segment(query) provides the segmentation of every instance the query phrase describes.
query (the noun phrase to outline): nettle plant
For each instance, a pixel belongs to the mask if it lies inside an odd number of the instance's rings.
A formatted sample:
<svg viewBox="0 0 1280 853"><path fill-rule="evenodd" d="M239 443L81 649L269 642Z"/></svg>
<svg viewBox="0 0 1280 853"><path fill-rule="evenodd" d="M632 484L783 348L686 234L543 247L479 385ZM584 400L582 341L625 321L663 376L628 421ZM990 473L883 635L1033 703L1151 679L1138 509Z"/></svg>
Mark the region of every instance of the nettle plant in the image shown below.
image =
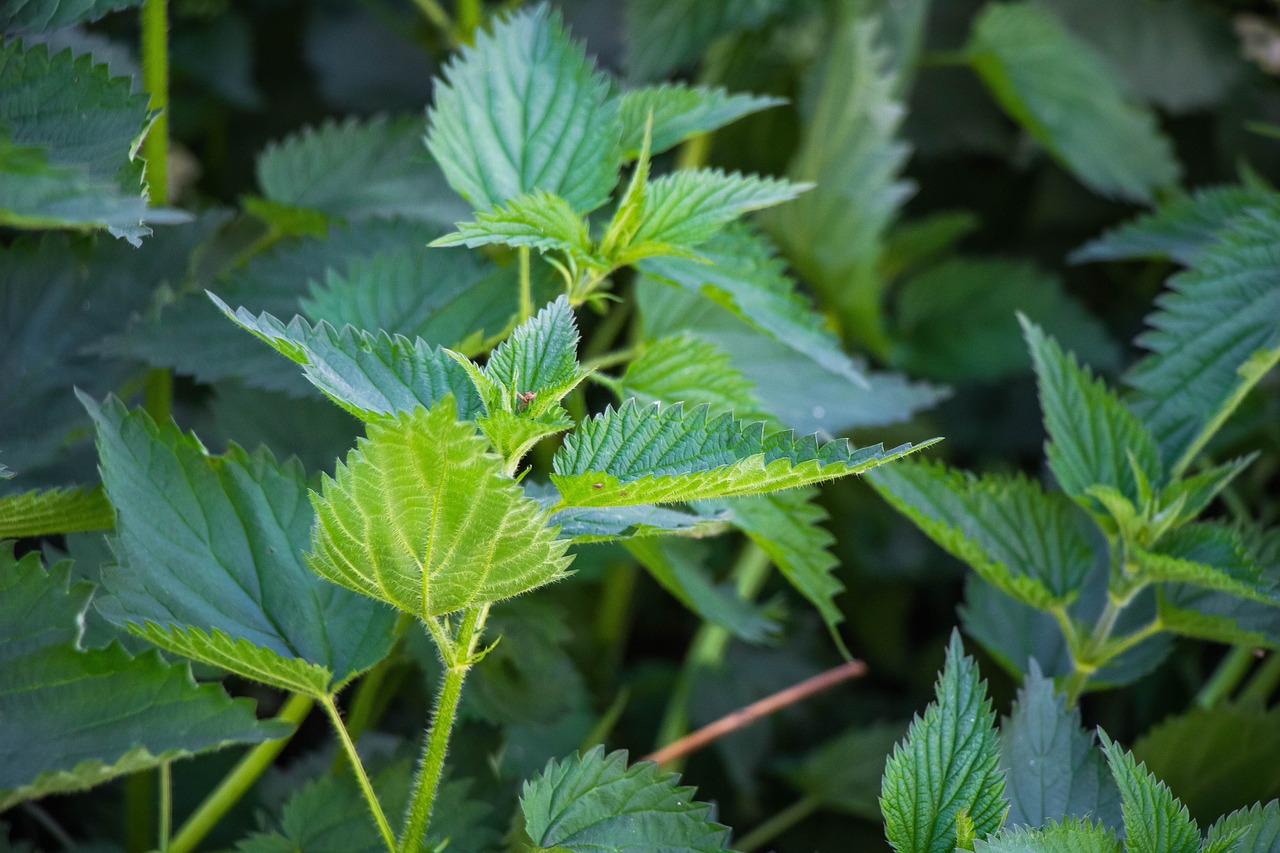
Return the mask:
<svg viewBox="0 0 1280 853"><path fill-rule="evenodd" d="M483 848L483 835L469 838L464 784L443 785L448 747L467 675L501 640L484 634L493 606L566 577L574 544L630 539L641 556L648 536L712 534L735 523L769 553L834 629L830 562L792 567L783 535L809 537L811 484L864 472L932 443L855 448L845 439L800 438L771 419L742 421L728 409L752 406L749 386L713 347L678 337L643 350L602 354L596 365L629 364L620 376L602 376L579 362L575 307L609 307L614 272L649 259L666 263L653 277L696 290L715 280L717 257L699 249L719 233L718 253L736 264L756 264L773 290L719 296L762 329L854 381L862 377L807 305L789 291L764 238L735 221L745 212L791 199L805 186L697 168L651 178L650 154L776 101L674 85L617 93L544 5L498 21L446 69L431 111L426 142L451 186L476 207L475 218L435 243L443 264L457 245L514 247L519 311L510 333L458 335L480 359L403 336L237 309L209 293L228 318L300 366L307 380L366 426L366 436L312 489L299 462L236 448L211 456L196 436L116 399L79 395L96 428L99 467L114 526L113 561L102 569L101 590L69 581L65 563L46 573L34 555L4 558L5 608L14 621L5 662L25 678L6 689L6 725L40 749L17 747L0 780L5 805L90 784L221 745L269 741L290 732L314 704L326 713L350 764L361 800L346 844L364 845L370 815L377 840L390 851ZM551 763L522 790L520 832L532 849L723 849L729 832L670 775L598 748ZM434 645L441 671L437 698L412 781L403 764L371 776L349 732L377 700L375 682L344 721L336 696L418 631ZM96 614L163 650L290 694L277 719L258 722L246 706L149 652L132 659L119 645L86 650L84 616L92 595ZM168 850L191 850L279 752L270 746L252 750L171 839L160 834ZM37 494L9 526L23 536L50 529L50 516L104 508L100 491ZM333 799L322 783L291 803L282 832L312 832ZM624 399L589 416L576 390L591 377ZM672 393L711 376L714 405L663 405ZM708 594L672 570L663 582L693 607ZM275 850L301 841L268 831L245 842L244 850ZM563 432L546 480L526 459ZM613 196L624 164L636 162L609 214L591 219ZM107 695L115 723L95 728L92 708ZM549 262L550 276L534 270L534 248ZM534 313L544 294L562 291ZM147 698L163 688L171 701Z"/></svg>

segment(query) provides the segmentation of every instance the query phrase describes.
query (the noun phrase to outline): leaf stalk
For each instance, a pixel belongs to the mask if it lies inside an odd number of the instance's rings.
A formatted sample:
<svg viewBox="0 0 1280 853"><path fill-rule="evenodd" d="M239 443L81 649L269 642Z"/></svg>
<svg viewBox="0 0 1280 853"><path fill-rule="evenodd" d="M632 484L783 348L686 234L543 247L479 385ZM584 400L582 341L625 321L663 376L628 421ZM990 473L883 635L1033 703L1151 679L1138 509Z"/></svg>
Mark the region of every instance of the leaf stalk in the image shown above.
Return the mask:
<svg viewBox="0 0 1280 853"><path fill-rule="evenodd" d="M344 749L348 756L360 787L383 839L390 853L395 853L396 847L395 838L366 772L334 701L333 694L322 696L320 702L330 719Z"/></svg>

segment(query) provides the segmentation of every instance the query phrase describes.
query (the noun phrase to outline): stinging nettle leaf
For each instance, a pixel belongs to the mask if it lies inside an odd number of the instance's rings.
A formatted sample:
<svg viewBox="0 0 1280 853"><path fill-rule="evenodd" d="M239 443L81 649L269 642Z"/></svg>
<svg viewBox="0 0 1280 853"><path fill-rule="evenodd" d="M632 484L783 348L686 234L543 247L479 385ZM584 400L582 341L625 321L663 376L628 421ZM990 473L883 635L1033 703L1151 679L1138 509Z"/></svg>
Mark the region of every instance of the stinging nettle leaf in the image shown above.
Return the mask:
<svg viewBox="0 0 1280 853"><path fill-rule="evenodd" d="M730 411L743 420L767 420L768 416L754 395L752 383L731 365L728 355L713 343L697 339L688 333L663 338L647 345L639 357L630 362L623 374L613 386L621 400L632 398L643 404L658 402L670 404L683 403L690 407L707 404L713 414Z"/></svg>
<svg viewBox="0 0 1280 853"><path fill-rule="evenodd" d="M324 476L321 494L311 494L317 517L307 564L322 577L426 620L467 607L515 596L563 577L572 558L564 556L569 542L556 539L556 530L547 526L547 515L538 502L527 498L516 483L502 474L502 460L491 452L472 424L458 420L453 398L447 396L429 410L421 408L369 426L368 438L362 439L332 477Z"/></svg>
<svg viewBox="0 0 1280 853"><path fill-rule="evenodd" d="M302 367L307 379L345 410L365 421L432 405L450 393L455 396L463 417L470 418L484 410L464 369L439 348L382 332L375 335L346 326L340 332L324 321L313 327L298 315L287 325L266 312L256 317L244 308L232 309L211 292L208 296L232 321Z"/></svg>
<svg viewBox="0 0 1280 853"><path fill-rule="evenodd" d="M788 0L721 0L712 4L698 0L626 0L626 33L628 37L626 64L629 76L635 79L648 80L665 76L701 54L712 41L719 36L739 30L757 28L779 13L789 8Z"/></svg>
<svg viewBox="0 0 1280 853"><path fill-rule="evenodd" d="M972 849L976 853L1121 853L1122 846L1114 831L1100 823L1095 824L1088 819L1073 818L1062 822L1050 821L1040 828L1019 827L1006 829L994 836L984 840L976 840Z"/></svg>
<svg viewBox="0 0 1280 853"><path fill-rule="evenodd" d="M577 347L579 336L573 313L566 296L561 296L515 330L507 340L494 349L484 369L486 378L502 387L511 396L504 402L511 407L530 394L537 395L527 400L521 410L537 415L550 410L550 404L560 400L586 377L577 360Z"/></svg>
<svg viewBox="0 0 1280 853"><path fill-rule="evenodd" d="M1084 184L1102 195L1138 202L1150 202L1155 192L1176 185L1181 174L1169 140L1160 133L1154 113L1126 97L1104 61L1088 46L1069 34L1053 16L1029 2L990 4L978 15L965 53L1002 108Z"/></svg>
<svg viewBox="0 0 1280 853"><path fill-rule="evenodd" d="M1280 587L1273 579L1266 577L1233 530L1219 524L1203 522L1183 526L1166 534L1152 550L1133 546L1132 557L1140 577L1151 581L1183 583L1223 592L1262 603L1280 607Z"/></svg>
<svg viewBox="0 0 1280 853"><path fill-rule="evenodd" d="M575 258L590 258L593 249L585 220L560 196L544 191L535 191L512 198L488 211L479 213L473 221L457 223L457 230L432 242L431 247L466 246L470 248L496 244L537 249L541 252L559 251Z"/></svg>
<svg viewBox="0 0 1280 853"><path fill-rule="evenodd" d="M1165 784L1152 775L1127 752L1100 731L1102 745L1121 795L1126 838L1125 853L1199 853L1201 845L1199 828L1186 809L1173 795Z"/></svg>
<svg viewBox="0 0 1280 853"><path fill-rule="evenodd" d="M1256 805L1250 808L1236 811L1222 818L1209 829L1206 841L1207 848L1235 837L1238 845L1230 849L1230 853L1278 853L1280 849L1280 801L1273 800L1265 805Z"/></svg>
<svg viewBox="0 0 1280 853"><path fill-rule="evenodd" d="M619 97L619 115L622 128L622 148L625 158L635 158L641 153L647 123L652 122L650 132L650 153L657 154L696 134L709 132L747 115L786 103L785 99L769 96L729 93L722 88L693 87L676 83L663 84L626 91Z"/></svg>
<svg viewBox="0 0 1280 853"><path fill-rule="evenodd" d="M139 625L139 631L157 642L172 635L176 651L255 679L262 676L262 659L276 658L289 681L276 686L294 687L295 671L324 669L334 690L381 659L390 649L394 615L381 605L315 578L301 557L313 523L301 466L295 461L280 465L266 450L251 454L233 445L225 456L210 457L194 436L183 434L171 421L159 426L142 410L130 413L114 398L102 404L80 397L96 425L104 486L117 511L115 550L121 564L103 569L103 583L109 594L96 606L112 623ZM240 662L234 654L241 640L253 654Z"/></svg>
<svg viewBox="0 0 1280 853"><path fill-rule="evenodd" d="M133 658L118 645L85 650L80 647L92 587L86 583L69 584L70 564L65 562L46 571L35 552L15 560L11 542L0 544L0 701L4 723L0 728L0 811L22 801L51 794L82 790L119 776L234 743L256 743L288 734L288 725L258 722L248 699L231 700L219 685L197 686L186 663L167 664L154 651ZM110 697L110 714L103 714L103 697Z"/></svg>
<svg viewBox="0 0 1280 853"><path fill-rule="evenodd" d="M956 845L958 820L963 813L971 821L976 838L999 830L1007 807L997 745L994 713L973 659L965 656L958 632L953 632L947 651L946 664L936 685L936 700L913 720L906 738L896 746L886 765L880 800L888 840L898 853L953 853Z"/></svg>
<svg viewBox="0 0 1280 853"><path fill-rule="evenodd" d="M111 529L114 523L114 512L101 487L88 488L77 487L68 489L58 488L41 491L32 491L0 497L0 539L30 537L54 534Z"/></svg>
<svg viewBox="0 0 1280 853"><path fill-rule="evenodd" d="M450 185L480 211L501 206L513 198L539 189L563 197L576 212L587 213L603 204L616 183L621 160L621 128L608 79L596 73L581 47L569 39L558 14L543 3L499 21L490 33L478 32L474 46L464 49L446 68L428 116L427 146L440 165Z"/></svg>
<svg viewBox="0 0 1280 853"><path fill-rule="evenodd" d="M45 32L95 20L111 12L140 5L139 0L24 0L7 5L0 13L0 31L10 34L29 32Z"/></svg>
<svg viewBox="0 0 1280 853"><path fill-rule="evenodd" d="M766 432L763 423L745 424L726 414L712 416L704 405L687 411L681 406L639 406L631 399L617 409L611 408L581 424L554 456L552 481L561 493L563 506L608 506L685 501L742 496L801 486L865 471L931 445L937 439L915 445L905 444L887 451L880 445L856 449L842 439L819 445L816 435L798 439L789 431Z"/></svg>
<svg viewBox="0 0 1280 853"><path fill-rule="evenodd" d="M723 853L728 846L730 830L714 821L713 806L692 800L693 788L678 785L678 775L661 772L655 762L641 762L628 768L625 750L606 754L599 745L583 755L574 755L561 761L552 760L539 775L524 783L520 803L527 833L536 851L571 851L577 853L611 850L662 853Z"/></svg>

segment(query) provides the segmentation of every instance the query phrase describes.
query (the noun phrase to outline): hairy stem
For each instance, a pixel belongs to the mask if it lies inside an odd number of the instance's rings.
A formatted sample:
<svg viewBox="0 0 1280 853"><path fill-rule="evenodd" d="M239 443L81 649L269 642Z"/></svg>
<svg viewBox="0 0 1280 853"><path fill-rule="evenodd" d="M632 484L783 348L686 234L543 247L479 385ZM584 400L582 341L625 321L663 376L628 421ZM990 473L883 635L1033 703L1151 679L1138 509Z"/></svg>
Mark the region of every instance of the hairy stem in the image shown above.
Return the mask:
<svg viewBox="0 0 1280 853"><path fill-rule="evenodd" d="M466 609L456 636L450 641L433 631L432 636L437 642L445 670L431 724L426 736L419 768L398 849L402 853L419 853L429 823L435 798L443 773L444 762L464 682L475 659L476 648L489 608L489 603Z"/></svg>
<svg viewBox="0 0 1280 853"><path fill-rule="evenodd" d="M677 740L686 734L689 728L688 707L691 696L698 679L705 671L720 664L731 635L728 630L719 625L704 623L698 630L692 641L676 683L669 698L656 739L657 748L661 748ZM738 596L744 600L750 600L757 594L767 578L771 563L766 553L749 540L744 546L732 573L736 581ZM670 762L669 769L679 770L682 762L679 758Z"/></svg>
<svg viewBox="0 0 1280 853"><path fill-rule="evenodd" d="M778 836L805 820L820 808L822 802L814 795L807 795L760 824L752 831L734 843L735 849L749 853L762 847Z"/></svg>
<svg viewBox="0 0 1280 853"><path fill-rule="evenodd" d="M289 735L260 745L250 749L188 818L174 837L168 849L172 853L189 853L194 850L216 824L271 765L293 736ZM293 724L295 728L303 721L312 708L313 698L296 693L287 700L275 718Z"/></svg>
<svg viewBox="0 0 1280 853"><path fill-rule="evenodd" d="M1211 678L1205 684L1195 697L1195 704L1202 709L1211 709L1229 696L1242 681L1252 666L1254 659L1253 650L1245 646L1235 646L1223 657Z"/></svg>
<svg viewBox="0 0 1280 853"><path fill-rule="evenodd" d="M390 853L395 853L396 845L394 836L354 745L338 711L332 695L326 695L320 699L321 704L329 717L344 749L349 758L361 789L380 833Z"/></svg>
<svg viewBox="0 0 1280 853"><path fill-rule="evenodd" d="M533 316L533 308L531 282L531 271L530 266L531 260L530 247L524 246L518 248L519 274L519 314L517 325L522 324Z"/></svg>

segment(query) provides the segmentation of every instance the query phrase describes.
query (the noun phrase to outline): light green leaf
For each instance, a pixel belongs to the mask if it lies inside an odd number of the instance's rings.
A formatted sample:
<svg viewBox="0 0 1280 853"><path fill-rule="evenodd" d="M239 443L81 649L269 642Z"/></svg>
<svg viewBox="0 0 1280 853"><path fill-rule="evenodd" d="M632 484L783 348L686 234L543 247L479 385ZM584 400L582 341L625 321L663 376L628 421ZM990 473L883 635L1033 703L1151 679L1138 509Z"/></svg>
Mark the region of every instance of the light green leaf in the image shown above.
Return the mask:
<svg viewBox="0 0 1280 853"><path fill-rule="evenodd" d="M311 696L322 696L329 692L333 674L326 668L299 658L283 656L265 647L256 645L245 639L235 639L217 628L207 632L191 626L161 625L148 620L144 625L131 624L131 632L168 651L230 671L255 681L282 689Z"/></svg>
<svg viewBox="0 0 1280 853"><path fill-rule="evenodd" d="M1039 5L1053 13L1071 32L1087 43L1116 71L1124 89L1174 114L1214 108L1226 98L1231 87L1243 75L1246 67L1226 9L1202 4L1189 0L1170 0L1155 7L1142 0L1037 0Z"/></svg>
<svg viewBox="0 0 1280 853"><path fill-rule="evenodd" d="M376 336L347 326L339 332L323 320L314 327L298 316L287 325L266 312L256 317L244 308L233 310L210 292L209 297L237 324L303 368L306 378L346 411L366 421L432 404L449 394L455 395L464 418L471 418L484 410L464 370L441 349L426 345L420 338L414 343L399 335L390 338L384 331Z"/></svg>
<svg viewBox="0 0 1280 853"><path fill-rule="evenodd" d="M708 553L704 542L650 537L625 542L625 547L660 585L692 612L705 621L717 625L745 642L761 643L778 634L779 626L750 603L741 599L731 585L718 587L708 574L706 568Z"/></svg>
<svg viewBox="0 0 1280 853"><path fill-rule="evenodd" d="M44 491L32 491L0 497L0 539L30 537L54 534L111 529L114 524L114 512L101 487L56 488Z"/></svg>
<svg viewBox="0 0 1280 853"><path fill-rule="evenodd" d="M848 653L838 632L838 625L844 621L844 615L833 599L846 588L833 574L839 561L827 550L835 539L821 524L828 519L827 511L816 503L817 490L812 487L732 500L722 504L732 513L733 523L767 554L784 578L817 609L838 649L848 657Z"/></svg>
<svg viewBox="0 0 1280 853"><path fill-rule="evenodd" d="M1039 485L1023 477L975 476L935 463L909 461L876 472L867 478L878 492L947 552L969 564L983 580L1022 602L1042 610L1065 606L1076 598L1093 563L1093 554L1076 509L1059 493L1046 493Z"/></svg>
<svg viewBox="0 0 1280 853"><path fill-rule="evenodd" d="M1023 685L1019 691L1010 716L1004 719L1000 731L1001 768L1005 772L1006 790L1010 807L1006 827L1041 827L1050 821L1060 821L1068 818L1097 820L1101 828L1118 829L1122 824L1119 793L1092 733L1082 730L1079 707L1066 707L1065 696L1055 692L1052 679L1044 677L1037 662L1032 659Z"/></svg>
<svg viewBox="0 0 1280 853"><path fill-rule="evenodd" d="M197 686L186 664L167 665L154 651L134 658L117 645L82 651L80 641L93 587L85 583L69 585L70 563L63 563L46 572L33 552L16 561L9 543L0 545L0 700L5 724L0 727L0 811L22 801L50 794L83 790L115 777L234 743L256 743L288 734L288 725L257 722L250 700L231 700L217 684ZM110 714L104 714L103 697L110 697Z"/></svg>
<svg viewBox="0 0 1280 853"><path fill-rule="evenodd" d="M1267 710L1262 707L1227 703L1208 709L1195 707L1184 713L1164 718L1133 743L1133 755L1170 788L1193 816L1208 821L1242 806L1280 797L1280 779L1273 770L1280 765L1280 707Z"/></svg>
<svg viewBox="0 0 1280 853"><path fill-rule="evenodd" d="M513 471L516 464L541 440L574 427L574 421L558 404L554 409L539 416L527 417L500 409L490 409L489 414L476 418L476 422L500 457L508 460L508 472Z"/></svg>
<svg viewBox="0 0 1280 853"><path fill-rule="evenodd" d="M669 247L692 249L702 244L725 226L749 211L770 207L795 198L813 185L792 183L788 181L725 173L719 170L685 169L649 182L645 187L636 229L619 256L624 264L650 255L683 253L670 251Z"/></svg>
<svg viewBox="0 0 1280 853"><path fill-rule="evenodd" d="M1146 320L1151 328L1137 339L1150 353L1127 372L1123 380L1136 392L1133 406L1156 437L1166 461L1177 473L1185 469L1247 393L1280 358L1280 226L1280 206L1273 201L1265 210L1251 210L1234 219L1219 241L1202 251L1191 269L1169 279L1170 290L1160 297L1157 308Z"/></svg>
<svg viewBox="0 0 1280 853"><path fill-rule="evenodd" d="M733 31L758 28L776 14L789 10L790 4L785 0L721 0L712 4L698 0L626 0L626 33L629 39L626 50L626 65L629 77L640 80L650 80L663 77L701 55L716 37Z"/></svg>
<svg viewBox="0 0 1280 853"><path fill-rule="evenodd" d="M512 335L492 352L484 369L485 377L499 385L508 395L503 408L515 408L534 417L553 410L556 403L581 382L586 375L577 362L578 329L567 296L562 296L538 312L532 319L516 328ZM524 400L529 394L535 395L532 399Z"/></svg>
<svg viewBox="0 0 1280 853"><path fill-rule="evenodd" d="M377 116L364 120L352 118L339 122L332 119L267 146L258 156L256 166L257 180L266 198L279 204L318 210L332 217L355 220L376 217L402 217L446 227L469 214L468 206L449 189L439 168L422 154L422 136L425 126L421 117L392 118Z"/></svg>
<svg viewBox="0 0 1280 853"><path fill-rule="evenodd" d="M321 494L312 497L318 518L307 563L320 576L424 619L517 595L563 577L571 558L564 556L569 543L558 540L538 503L525 497L517 484L502 474L502 460L486 449L487 443L469 423L459 421L452 397L446 397L431 408L399 414L394 421L375 423L332 477L324 476Z"/></svg>
<svg viewBox="0 0 1280 853"><path fill-rule="evenodd" d="M478 33L474 47L466 48L444 69L444 81L436 86L434 103L428 115L427 145L451 185L478 210L486 210L538 189L562 196L577 213L586 213L602 205L616 184L621 158L617 103L609 97L610 81L594 71L582 48L569 39L558 14L543 3L518 12L495 24L491 33Z"/></svg>
<svg viewBox="0 0 1280 853"><path fill-rule="evenodd" d="M898 853L954 853L959 815L966 814L979 838L1000 829L1007 805L996 739L995 716L973 659L965 656L958 632L953 632L947 651L946 665L936 684L936 700L927 707L923 715L914 718L906 737L894 750L888 761L882 783L881 804L888 840Z"/></svg>
<svg viewBox="0 0 1280 853"><path fill-rule="evenodd" d="M1019 311L1099 368L1119 367L1119 349L1099 322L1065 291L1062 280L1031 263L997 258L955 258L935 265L906 281L897 291L896 329L892 363L905 371L943 381L994 380L1027 370L1026 348L1015 317Z"/></svg>
<svg viewBox="0 0 1280 853"><path fill-rule="evenodd" d="M1050 14L1029 3L989 4L977 18L966 51L973 66L1004 110L1084 184L1101 195L1139 202L1149 202L1156 191L1176 185L1181 173L1169 141L1160 133L1154 113L1127 98L1107 65L1091 48L1071 35Z"/></svg>
<svg viewBox="0 0 1280 853"><path fill-rule="evenodd" d="M1280 853L1280 801L1273 800L1264 806L1256 805L1248 809L1241 809L1222 818L1211 827L1207 835L1206 846L1220 843L1234 836L1238 838L1237 846L1231 849L1231 853Z"/></svg>
<svg viewBox="0 0 1280 853"><path fill-rule="evenodd" d="M622 126L622 154L630 160L640 155L646 126L652 116L650 151L655 154L662 152L696 134L713 131L744 116L786 103L782 98L744 94L730 94L722 88L693 87L677 83L664 83L659 85L626 91L619 98L619 115Z"/></svg>
<svg viewBox="0 0 1280 853"><path fill-rule="evenodd" d="M584 755L549 762L543 772L524 784L520 802L526 830L535 851L571 851L577 853L605 850L663 853L723 853L728 845L730 830L713 821L713 807L691 799L695 789L678 785L678 775L660 772L655 762L643 762L627 768L627 752L619 751L605 755L603 747L595 747Z"/></svg>
<svg viewBox="0 0 1280 853"><path fill-rule="evenodd" d="M9 5L0 12L0 31L10 34L29 32L45 32L95 20L111 12L139 5L139 0L24 0Z"/></svg>
<svg viewBox="0 0 1280 853"><path fill-rule="evenodd" d="M1270 192L1253 187L1219 186L1202 189L1190 195L1181 195L1161 205L1157 209L1106 232L1074 252L1069 259L1074 263L1151 258L1165 258L1185 266L1193 264L1203 251L1214 243L1222 231L1230 222L1250 209L1264 207L1273 196Z"/></svg>
<svg viewBox="0 0 1280 853"><path fill-rule="evenodd" d="M1095 824L1087 819L1074 818L1060 823L1050 821L1041 828L1018 827L1011 830L1007 829L985 840L976 840L973 849L975 853L1121 853L1122 847L1114 832L1101 824Z"/></svg>
<svg viewBox="0 0 1280 853"><path fill-rule="evenodd" d="M812 309L807 299L798 292L771 244L759 234L743 226L732 226L698 248L698 253L704 260L673 257L651 258L640 263L640 269L653 278L705 296L789 348L808 357L824 368L856 384L866 386L864 372L841 350L839 342L826 327L823 317Z"/></svg>
<svg viewBox="0 0 1280 853"><path fill-rule="evenodd" d="M147 215L140 171L131 161L150 120L147 94L133 91L129 78L112 78L105 65L94 65L91 55L73 56L69 50L50 57L48 47L39 43L27 49L19 39L0 46L0 141L0 185L6 188L0 199L0 223L30 227L103 225L136 244L151 231L140 223ZM188 217L158 210L153 216L168 221L183 221ZM93 192L101 192L102 201L96 203ZM140 202L141 214L133 207Z"/></svg>
<svg viewBox="0 0 1280 853"><path fill-rule="evenodd" d="M843 439L820 445L815 436L797 440L788 430L765 434L764 424L745 424L726 414L711 416L704 405L687 411L682 407L640 406L629 400L618 409L611 408L580 425L554 456L552 481L560 491L564 506L606 506L683 501L742 496L801 486L864 471L928 446L932 441L916 445L905 444L887 451L880 445L856 449Z"/></svg>
<svg viewBox="0 0 1280 853"><path fill-rule="evenodd" d="M1201 838L1198 826L1164 783L1158 780L1117 744L1099 732L1103 747L1121 794L1126 838L1125 847L1126 853L1196 853L1200 850Z"/></svg>
<svg viewBox="0 0 1280 853"><path fill-rule="evenodd" d="M642 404L660 402L669 404L683 403L690 408L705 404L713 414L730 411L743 420L765 420L769 418L754 395L752 383L731 365L728 355L714 344L685 333L663 338L647 346L639 357L629 363L622 376L617 380L615 389L622 400L633 398Z"/></svg>
<svg viewBox="0 0 1280 853"><path fill-rule="evenodd" d="M818 186L791 205L765 218L766 227L803 278L821 294L825 304L835 308L847 331L876 348L886 344L879 305L884 283L878 274L886 230L915 187L900 177L911 148L897 137L904 112L900 99L900 80L892 68L889 53L880 45L877 20L847 14L827 45L822 67L812 78L814 89L806 96L815 106L787 175L795 181L814 181Z"/></svg>
<svg viewBox="0 0 1280 853"><path fill-rule="evenodd" d="M473 221L458 223L456 231L434 241L432 247L447 247L464 245L471 248L494 244L535 248L541 252L559 251L575 258L592 257L593 248L586 221L560 196L544 191L535 191L514 197L486 212L479 213Z"/></svg>
<svg viewBox="0 0 1280 853"><path fill-rule="evenodd" d="M1020 318L1036 371L1045 426L1049 439L1046 449L1049 464L1061 488L1092 512L1102 508L1089 493L1092 486L1113 488L1139 508L1146 503L1144 492L1147 486L1158 487L1164 478L1156 442L1141 421L1106 385L1040 329L1025 318Z"/></svg>
<svg viewBox="0 0 1280 853"><path fill-rule="evenodd" d="M96 606L112 622L201 629L171 632L182 653L203 648L201 639L214 638L199 658L255 679L261 676L261 657L268 654L285 659L283 666L297 668L294 659L328 671L334 690L380 660L390 649L394 615L373 602L321 581L307 570L301 555L313 522L301 466L294 462L281 465L265 450L252 455L234 446L222 457L209 457L194 436L182 434L171 421L158 427L144 411L129 412L114 398L101 405L81 397L95 423L104 485L117 515L115 549L120 565L104 567L102 578L109 595ZM232 641L244 641L262 650L238 663L232 656L241 647ZM154 640L164 632L146 630Z"/></svg>
<svg viewBox="0 0 1280 853"><path fill-rule="evenodd" d="M1274 582L1265 576L1246 551L1242 541L1230 528L1217 524L1206 522L1181 527L1165 535L1153 550L1132 546L1131 555L1141 578L1159 582L1187 583L1280 607L1280 595Z"/></svg>

